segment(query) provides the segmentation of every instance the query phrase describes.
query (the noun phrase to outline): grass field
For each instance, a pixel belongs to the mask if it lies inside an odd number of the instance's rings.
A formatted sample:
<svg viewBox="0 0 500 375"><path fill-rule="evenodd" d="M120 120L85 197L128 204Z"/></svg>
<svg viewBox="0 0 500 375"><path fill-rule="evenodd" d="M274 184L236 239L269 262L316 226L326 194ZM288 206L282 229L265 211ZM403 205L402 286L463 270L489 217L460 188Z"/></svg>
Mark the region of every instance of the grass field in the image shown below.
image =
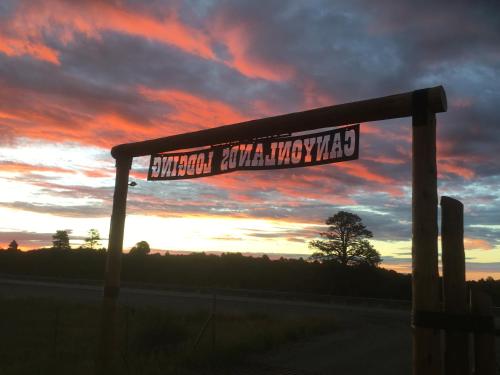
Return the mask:
<svg viewBox="0 0 500 375"><path fill-rule="evenodd" d="M270 316L263 314L216 314L214 320L208 320L211 312L203 311L187 314L175 313L156 308L134 309L123 307L119 311L118 333L119 351L113 373L128 374L178 374L231 373L231 368L245 366L252 356L277 348L282 344L335 330L335 322L327 317L314 319ZM0 298L0 375L23 374L94 374L94 359L96 355L100 313L100 306L95 304L78 304L46 299L12 299Z"/></svg>

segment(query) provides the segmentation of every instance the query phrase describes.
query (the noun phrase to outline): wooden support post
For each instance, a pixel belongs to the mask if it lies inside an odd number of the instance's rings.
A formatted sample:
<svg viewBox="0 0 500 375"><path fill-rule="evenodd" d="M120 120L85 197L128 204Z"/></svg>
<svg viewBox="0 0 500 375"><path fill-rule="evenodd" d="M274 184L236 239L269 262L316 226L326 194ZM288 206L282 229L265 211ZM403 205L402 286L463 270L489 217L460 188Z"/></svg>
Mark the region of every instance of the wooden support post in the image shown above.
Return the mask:
<svg viewBox="0 0 500 375"><path fill-rule="evenodd" d="M416 315L420 311L439 311L438 257L437 246L438 231L437 218L437 178L436 155L436 116L429 108L427 90L418 90L413 93L413 113L412 117L413 149L412 173L413 177L412 192L412 314ZM413 375L434 375L441 374L441 361L440 330L413 326Z"/></svg>
<svg viewBox="0 0 500 375"><path fill-rule="evenodd" d="M108 374L110 366L115 356L116 346L116 319L117 301L119 293L120 283L121 257L122 253L126 210L126 204L128 188L129 171L131 166L132 159L130 156L116 159L116 176L109 239L106 263L104 290L102 304L102 310L100 340L98 348L96 368L98 374Z"/></svg>
<svg viewBox="0 0 500 375"><path fill-rule="evenodd" d="M465 273L465 258L463 238L464 236L463 209L463 204L459 201L449 197L443 196L441 199L441 228L442 250L443 292L444 313L459 314L467 314L468 310L468 300ZM465 332L445 331L444 366L446 375L469 375L471 371L469 355L469 334Z"/></svg>
<svg viewBox="0 0 500 375"><path fill-rule="evenodd" d="M496 358L494 327L494 323L492 323L489 332L474 332L474 354L475 370L474 375L496 375ZM471 313L491 319L493 319L492 306L492 301L490 297L483 292L475 288L471 290Z"/></svg>

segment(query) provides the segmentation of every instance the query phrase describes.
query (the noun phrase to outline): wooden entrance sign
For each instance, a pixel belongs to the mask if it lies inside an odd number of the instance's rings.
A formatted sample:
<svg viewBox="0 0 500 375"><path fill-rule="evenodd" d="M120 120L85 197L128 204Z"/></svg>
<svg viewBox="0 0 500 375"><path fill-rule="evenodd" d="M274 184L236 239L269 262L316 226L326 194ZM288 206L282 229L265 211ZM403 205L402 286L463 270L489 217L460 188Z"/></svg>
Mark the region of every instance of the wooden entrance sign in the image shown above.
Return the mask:
<svg viewBox="0 0 500 375"><path fill-rule="evenodd" d="M242 170L263 170L295 168L339 162L358 159L359 149L359 124L338 128L325 132L294 136L280 136L215 146L199 150L174 153L163 153L151 155L148 179L153 181L187 179L211 176Z"/></svg>
<svg viewBox="0 0 500 375"><path fill-rule="evenodd" d="M236 143L250 142L269 137L279 137L295 133L312 131L323 128L333 128L358 123L408 117L413 118L413 183L412 218L413 300L412 311L438 311L437 224L437 194L435 114L447 111L446 95L442 86L410 92L271 117L151 140L119 145L112 148L111 153L116 160L116 181L110 229L103 302L103 315L97 369L100 374L106 373L116 350L115 335L115 314L120 285L120 260L122 252L129 170L133 157L162 154L173 151ZM414 349L414 375L431 375L440 373L440 363L439 334L426 328L413 327Z"/></svg>

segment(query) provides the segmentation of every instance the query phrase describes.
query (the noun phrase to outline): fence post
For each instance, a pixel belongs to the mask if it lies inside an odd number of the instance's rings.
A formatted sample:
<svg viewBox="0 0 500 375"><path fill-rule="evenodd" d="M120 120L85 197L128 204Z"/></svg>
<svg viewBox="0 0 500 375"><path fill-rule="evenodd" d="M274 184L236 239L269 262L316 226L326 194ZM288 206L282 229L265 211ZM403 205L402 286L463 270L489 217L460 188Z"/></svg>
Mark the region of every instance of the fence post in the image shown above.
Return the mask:
<svg viewBox="0 0 500 375"><path fill-rule="evenodd" d="M468 310L468 304L465 271L465 259L463 237L464 237L463 216L464 206L459 200L444 196L441 199L441 229L442 251L443 291L444 312L454 314L467 314ZM445 331L444 366L446 375L470 375L469 343L469 333L454 331Z"/></svg>
<svg viewBox="0 0 500 375"><path fill-rule="evenodd" d="M418 90L413 93L412 136L412 313L414 317L420 312L440 312L438 273L438 254L437 247L438 235L437 212L438 201L437 194L436 137L436 115L430 111L428 93L424 90ZM427 328L413 325L413 375L440 375L442 366L441 355L441 332L437 329Z"/></svg>
<svg viewBox="0 0 500 375"><path fill-rule="evenodd" d="M474 364L475 370L474 375L496 375L496 360L494 326L492 322L490 331L478 332L474 332L474 349L475 359ZM492 304L492 300L488 295L474 287L471 291L471 312L487 319L491 319L493 323Z"/></svg>

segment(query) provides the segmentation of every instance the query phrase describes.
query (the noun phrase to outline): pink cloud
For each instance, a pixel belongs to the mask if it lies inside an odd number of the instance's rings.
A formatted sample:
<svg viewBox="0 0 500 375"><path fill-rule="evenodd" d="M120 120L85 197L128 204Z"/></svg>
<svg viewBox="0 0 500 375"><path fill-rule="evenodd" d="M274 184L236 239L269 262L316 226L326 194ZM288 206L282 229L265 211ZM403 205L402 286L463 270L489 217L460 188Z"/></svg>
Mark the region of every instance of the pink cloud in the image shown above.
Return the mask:
<svg viewBox="0 0 500 375"><path fill-rule="evenodd" d="M48 34L66 44L72 42L76 33L81 33L90 38L100 38L102 32L108 30L142 37L174 46L182 50L207 59L213 59L214 55L210 47L210 42L206 34L181 22L174 8L170 7L167 14L161 18L131 10L119 5L103 1L94 1L74 2L53 0L49 1L24 3L15 16L9 23L8 27L10 31L18 36L15 42L17 47L12 48L13 52L17 51L31 54L34 58L40 58L54 62L58 62L56 52L45 45L44 40L44 34ZM27 45L23 51L22 45Z"/></svg>
<svg viewBox="0 0 500 375"><path fill-rule="evenodd" d="M458 165L456 162L449 161L445 160L439 160L438 165L438 174L441 179L447 175L451 174L462 177L467 180L469 180L475 177L475 173L473 169L467 167L462 165Z"/></svg>
<svg viewBox="0 0 500 375"><path fill-rule="evenodd" d="M75 173L75 171L57 167L44 166L40 165L35 165L23 163L7 161L0 161L0 172L20 173L43 172L49 172L60 173L71 174Z"/></svg>
<svg viewBox="0 0 500 375"><path fill-rule="evenodd" d="M204 98L184 91L176 90L154 90L146 87L142 87L138 90L143 96L152 101L162 102L168 104L173 110L165 116L166 123L162 126L168 125L170 134L174 128L179 132L185 132L197 130L208 127L218 126L233 123L241 122L249 119L237 109L223 102L217 100Z"/></svg>
<svg viewBox="0 0 500 375"><path fill-rule="evenodd" d="M408 160L401 158L393 158L381 155L377 156L364 156L363 159L366 160L372 161L377 163L395 165L399 165L403 164Z"/></svg>
<svg viewBox="0 0 500 375"><path fill-rule="evenodd" d="M482 239L466 237L464 239L464 246L466 250L492 250L493 246L487 241Z"/></svg>
<svg viewBox="0 0 500 375"><path fill-rule="evenodd" d="M254 45L255 41L253 37L255 32L256 25L252 25L249 21L243 22L240 19L237 23L230 19L222 12L215 17L209 26L210 32L214 40L225 45L230 55L230 59L224 60L225 64L237 70L244 75L251 78L260 78L272 81L286 81L291 79L296 73L294 67L286 63L274 61L266 61L263 57L259 56L255 53Z"/></svg>
<svg viewBox="0 0 500 375"><path fill-rule="evenodd" d="M378 174L359 162L353 162L349 163L339 163L338 167L350 175L368 181L386 185L389 186L394 185L397 181L389 177Z"/></svg>
<svg viewBox="0 0 500 375"><path fill-rule="evenodd" d="M209 60L224 64L250 78L260 78L273 81L285 81L293 77L295 70L291 65L274 61L270 62L256 55L253 48L252 25L240 24L229 27L226 19L219 15L212 23L205 25L206 29L192 27L180 19L175 5L171 4L162 15L150 14L133 9L128 9L120 3L96 1L72 2L68 1L49 0L28 2L24 3L4 28L0 29L0 50L10 56L30 55L34 58L56 64L60 63L58 51L47 44L45 37L49 36L64 44L73 43L76 34L81 34L89 38L100 39L104 31L111 31L136 36L175 47L185 52ZM217 44L223 44L230 54L230 59L222 59L216 55L213 48Z"/></svg>
<svg viewBox="0 0 500 375"><path fill-rule="evenodd" d="M56 50L53 49L38 41L34 41L27 39L8 37L0 34L0 52L4 53L8 56L21 56L28 55L40 60L46 61L53 64L59 65L59 58Z"/></svg>

